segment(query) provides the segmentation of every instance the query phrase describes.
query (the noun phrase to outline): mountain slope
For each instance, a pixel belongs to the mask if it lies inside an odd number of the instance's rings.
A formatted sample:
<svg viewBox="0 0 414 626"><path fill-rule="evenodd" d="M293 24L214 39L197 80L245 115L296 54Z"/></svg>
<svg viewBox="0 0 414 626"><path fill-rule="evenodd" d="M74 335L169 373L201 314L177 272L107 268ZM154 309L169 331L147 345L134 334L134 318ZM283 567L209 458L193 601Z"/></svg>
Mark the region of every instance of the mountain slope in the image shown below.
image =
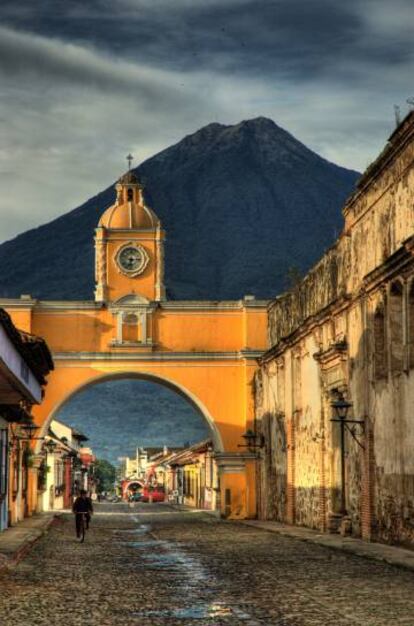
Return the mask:
<svg viewBox="0 0 414 626"><path fill-rule="evenodd" d="M303 271L316 261L341 228L342 220L340 209L358 177L357 173L337 166L323 159L270 120L259 118L230 126L212 123L146 161L135 170L145 184L147 200L160 218L167 233L165 264L168 297L176 299L233 299L252 292L258 297L271 297L284 288L288 268L294 265ZM0 246L0 297L14 297L27 292L36 297L56 299L89 299L93 297L93 280L94 262L93 233L102 211L114 201L114 190L112 185L76 209L52 222L27 232Z"/></svg>

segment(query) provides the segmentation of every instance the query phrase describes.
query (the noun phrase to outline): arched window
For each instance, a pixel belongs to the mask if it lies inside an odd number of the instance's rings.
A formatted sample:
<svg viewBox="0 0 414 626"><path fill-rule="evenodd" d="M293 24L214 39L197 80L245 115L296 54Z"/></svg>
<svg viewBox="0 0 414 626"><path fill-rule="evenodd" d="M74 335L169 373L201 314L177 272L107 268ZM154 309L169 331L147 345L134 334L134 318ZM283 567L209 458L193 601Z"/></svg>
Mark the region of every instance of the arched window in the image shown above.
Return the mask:
<svg viewBox="0 0 414 626"><path fill-rule="evenodd" d="M384 307L381 303L377 308L374 315L374 376L376 380L378 380L386 377L387 373L386 346L386 331Z"/></svg>
<svg viewBox="0 0 414 626"><path fill-rule="evenodd" d="M395 372L402 371L404 363L403 313L403 284L399 281L395 281L391 286L389 300L389 327L390 333L391 371Z"/></svg>
<svg viewBox="0 0 414 626"><path fill-rule="evenodd" d="M134 313L128 313L123 315L122 324L122 342L128 342L137 343L139 340L139 323L138 316Z"/></svg>
<svg viewBox="0 0 414 626"><path fill-rule="evenodd" d="M133 190L132 188L128 188L127 191L127 200L129 201L133 201Z"/></svg>
<svg viewBox="0 0 414 626"><path fill-rule="evenodd" d="M414 280L411 284L408 297L408 335L409 357L409 365L410 369L414 368Z"/></svg>

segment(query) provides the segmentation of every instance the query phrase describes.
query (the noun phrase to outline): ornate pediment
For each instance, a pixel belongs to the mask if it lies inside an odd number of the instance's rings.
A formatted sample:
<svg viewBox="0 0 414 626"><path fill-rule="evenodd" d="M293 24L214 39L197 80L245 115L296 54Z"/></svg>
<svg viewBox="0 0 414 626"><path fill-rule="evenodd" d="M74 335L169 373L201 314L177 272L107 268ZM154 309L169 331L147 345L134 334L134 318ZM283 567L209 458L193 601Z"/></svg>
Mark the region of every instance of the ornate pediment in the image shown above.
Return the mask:
<svg viewBox="0 0 414 626"><path fill-rule="evenodd" d="M143 306L147 306L151 303L146 297L134 293L123 296L112 303L112 306L118 308L134 308Z"/></svg>

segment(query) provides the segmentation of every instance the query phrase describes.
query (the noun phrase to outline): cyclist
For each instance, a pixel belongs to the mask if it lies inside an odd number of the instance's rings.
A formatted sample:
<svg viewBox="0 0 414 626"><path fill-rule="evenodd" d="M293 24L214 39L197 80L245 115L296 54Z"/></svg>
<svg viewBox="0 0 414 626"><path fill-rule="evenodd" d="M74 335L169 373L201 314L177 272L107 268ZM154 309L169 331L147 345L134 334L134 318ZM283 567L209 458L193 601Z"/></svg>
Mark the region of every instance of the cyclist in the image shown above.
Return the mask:
<svg viewBox="0 0 414 626"><path fill-rule="evenodd" d="M86 529L90 528L89 527L90 518L93 513L93 507L91 499L87 495L86 490L81 490L79 496L75 500L73 504L72 510L75 515L76 531L77 537L80 538L81 522L81 515L85 513L86 523Z"/></svg>

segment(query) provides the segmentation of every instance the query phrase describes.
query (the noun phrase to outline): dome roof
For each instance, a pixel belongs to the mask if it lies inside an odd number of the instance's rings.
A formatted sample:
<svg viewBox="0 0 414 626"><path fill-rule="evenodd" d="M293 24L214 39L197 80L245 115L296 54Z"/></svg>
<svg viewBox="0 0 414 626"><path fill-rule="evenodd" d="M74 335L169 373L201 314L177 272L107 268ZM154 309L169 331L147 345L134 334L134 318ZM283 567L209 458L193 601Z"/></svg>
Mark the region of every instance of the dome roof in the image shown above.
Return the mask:
<svg viewBox="0 0 414 626"><path fill-rule="evenodd" d="M121 177L116 185L117 193L117 201L103 213L99 222L98 226L110 229L120 229L124 230L135 229L146 229L155 228L161 224L153 210L146 206L143 198L142 191L143 187L136 176L133 171L128 171Z"/></svg>
<svg viewBox="0 0 414 626"><path fill-rule="evenodd" d="M108 208L103 214L99 222L98 226L110 229L140 229L153 228L157 227L160 223L158 218L152 210L144 205L132 203L130 204L116 204Z"/></svg>

